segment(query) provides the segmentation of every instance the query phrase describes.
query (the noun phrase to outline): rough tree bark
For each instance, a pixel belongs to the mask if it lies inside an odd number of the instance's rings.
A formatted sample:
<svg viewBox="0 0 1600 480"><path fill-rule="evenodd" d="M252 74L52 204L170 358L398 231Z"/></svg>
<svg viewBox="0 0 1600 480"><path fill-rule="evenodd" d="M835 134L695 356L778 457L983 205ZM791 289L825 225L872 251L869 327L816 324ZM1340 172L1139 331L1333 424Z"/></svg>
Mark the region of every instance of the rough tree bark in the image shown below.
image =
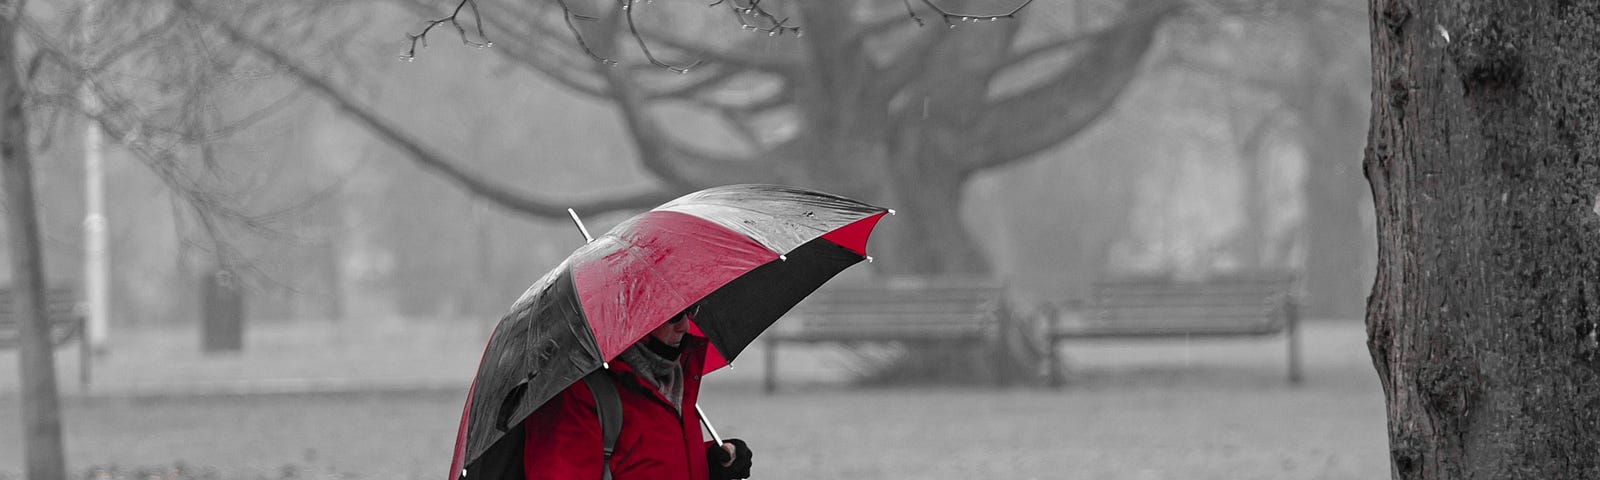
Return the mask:
<svg viewBox="0 0 1600 480"><path fill-rule="evenodd" d="M1600 1L1499 2L1488 0L1370 0L1373 59L1372 120L1364 166L1375 198L1380 261L1367 312L1369 347L1387 399L1392 473L1396 479L1600 479L1600 429L1600 212L1600 88Z"/></svg>
<svg viewBox="0 0 1600 480"><path fill-rule="evenodd" d="M20 0L0 0L0 172L3 176L8 240L10 247L15 314L19 317L19 362L22 396L21 407L22 427L20 433L25 459L24 473L29 479L54 480L65 478L65 466L53 353L45 309L45 282L38 220L35 207L27 119L24 107L26 93L17 68L19 61L16 38L20 33L20 22L25 2Z"/></svg>

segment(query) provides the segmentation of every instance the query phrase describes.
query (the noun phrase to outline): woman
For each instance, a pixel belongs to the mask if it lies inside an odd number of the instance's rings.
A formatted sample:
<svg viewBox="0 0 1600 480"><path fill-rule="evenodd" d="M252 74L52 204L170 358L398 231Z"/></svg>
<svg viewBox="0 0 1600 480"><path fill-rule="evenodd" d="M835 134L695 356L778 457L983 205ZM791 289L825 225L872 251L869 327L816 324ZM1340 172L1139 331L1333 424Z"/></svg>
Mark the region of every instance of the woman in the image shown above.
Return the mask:
<svg viewBox="0 0 1600 480"><path fill-rule="evenodd" d="M752 453L742 440L730 439L719 447L703 440L695 403L698 397L702 368L708 346L705 338L688 333L694 306L670 319L610 362L607 377L613 384L621 405L621 430L609 459L604 451L596 397L585 382L576 382L540 407L523 422L525 433L523 469L526 479L596 479L727 480L749 478Z"/></svg>

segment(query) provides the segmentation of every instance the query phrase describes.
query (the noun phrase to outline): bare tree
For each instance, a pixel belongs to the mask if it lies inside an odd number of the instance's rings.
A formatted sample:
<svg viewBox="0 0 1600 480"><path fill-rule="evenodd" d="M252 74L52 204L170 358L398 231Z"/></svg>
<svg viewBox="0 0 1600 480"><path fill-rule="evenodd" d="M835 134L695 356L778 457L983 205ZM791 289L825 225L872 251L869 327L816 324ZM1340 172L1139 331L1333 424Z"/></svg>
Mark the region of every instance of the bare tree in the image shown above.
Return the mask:
<svg viewBox="0 0 1600 480"><path fill-rule="evenodd" d="M31 164L38 151L47 151L65 126L84 120L98 124L121 146L134 154L172 191L203 229L218 263L228 263L238 258L221 231L232 227L265 232L268 218L239 209L236 190L206 150L212 142L245 128L273 112L278 104L268 104L235 118L222 118L211 99L217 89L228 87L248 65L234 51L217 51L203 32L197 33L168 2L134 0L108 3L90 13L76 5L45 3L30 7L22 1L0 3L0 126L0 158L4 163L7 223L21 331L22 429L27 478L65 479L57 388L48 320L43 313L44 267ZM73 36L92 22L96 37L84 43ZM89 90L90 102L79 95Z"/></svg>
<svg viewBox="0 0 1600 480"><path fill-rule="evenodd" d="M1600 479L1600 387L1600 251L1600 121L1600 83L1595 82L1600 56L1600 1L1510 3L1482 0L1369 1L1373 71L1371 127L1363 166L1373 192L1378 222L1379 264L1367 309L1368 346L1386 398L1392 477L1407 480L1476 478Z"/></svg>
<svg viewBox="0 0 1600 480"><path fill-rule="evenodd" d="M1019 35L1028 17L1002 7L983 16L925 1L918 10L888 2L792 2L765 6L756 17L743 13L751 4L731 1L713 8L713 18L681 18L659 13L655 22L638 21L640 6L613 2L593 7L575 27L566 28L579 7L573 1L554 13L514 2L479 2L497 54L559 81L574 91L614 102L642 164L671 193L711 184L755 181L811 185L898 207L903 215L886 230L885 270L908 272L985 272L989 266L958 218L964 185L978 173L1022 161L1077 134L1107 112L1133 77L1162 20L1182 10L1183 3L1159 1L1133 2L1119 13L1077 29L1051 25L1052 35ZM661 112L672 107L689 108L722 120L731 148L712 149L695 143L696 132L676 130ZM734 8L737 21L760 36L800 35L783 42L751 41L695 34L698 25L721 25L722 6ZM679 76L657 67L668 56L701 63ZM648 52L649 45L668 53L645 54L637 63L629 63L630 51ZM566 38L583 38L583 49L572 49ZM622 62L614 67L585 57Z"/></svg>
<svg viewBox="0 0 1600 480"><path fill-rule="evenodd" d="M20 433L25 452L25 476L43 480L60 480L66 477L52 346L49 335L51 329L45 308L45 281L32 173L29 122L25 107L27 92L17 66L23 63L17 45L24 16L25 1L0 1L0 173L3 177L7 212L7 228L12 262L15 312L20 327L19 352L19 374L22 381L22 427Z"/></svg>
<svg viewBox="0 0 1600 480"><path fill-rule="evenodd" d="M1040 28L1049 35L1027 34L1006 10L985 15L962 15L927 1L918 9L882 2L762 4L753 16L749 3L715 4L707 16L661 7L645 22L645 4L609 2L586 6L575 2L473 2L451 2L455 14L424 26L453 25L470 41L520 66L537 71L578 93L615 104L641 166L658 180L654 189L575 205L587 213L645 208L700 186L740 182L770 182L809 185L899 207L904 214L885 234L894 270L909 272L967 272L987 270L988 264L957 219L963 187L976 173L1021 161L1082 131L1110 108L1133 77L1162 20L1182 11L1185 4L1173 1L1136 2L1124 9L1108 3L1106 17L1081 29ZM276 45L272 34L233 14L186 0L175 1L194 18L298 79L425 168L502 207L542 218L561 218L567 206L493 181L360 101L347 88ZM686 108L721 121L723 136L712 147L698 141L705 131L684 129L663 118L664 109ZM758 53L749 41L725 41L724 34L699 35L701 25L727 26L725 8L761 40ZM417 0L395 0L426 12L434 7ZM464 14L476 19L461 25Z"/></svg>

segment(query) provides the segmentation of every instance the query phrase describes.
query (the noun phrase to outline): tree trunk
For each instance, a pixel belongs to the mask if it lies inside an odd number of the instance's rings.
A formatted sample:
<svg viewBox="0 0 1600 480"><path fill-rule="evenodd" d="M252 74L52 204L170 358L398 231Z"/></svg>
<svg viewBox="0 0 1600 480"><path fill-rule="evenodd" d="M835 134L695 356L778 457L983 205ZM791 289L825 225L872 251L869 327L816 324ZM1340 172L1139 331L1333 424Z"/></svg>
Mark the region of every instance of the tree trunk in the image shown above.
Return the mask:
<svg viewBox="0 0 1600 480"><path fill-rule="evenodd" d="M1394 479L1600 479L1600 343L1596 343L1600 312L1600 148L1600 84L1594 80L1600 57L1600 1L1500 2L1485 0L1371 0L1373 67L1372 121L1364 167L1375 199L1379 241L1378 270L1367 313L1369 346L1386 398Z"/></svg>
<svg viewBox="0 0 1600 480"><path fill-rule="evenodd" d="M53 353L45 307L45 283L38 221L33 188L27 119L24 108L25 92L16 68L19 59L15 41L24 5L23 1L0 1L0 172L5 192L7 225L12 265L14 305L20 328L19 364L22 394L21 411L23 428L21 432L25 459L25 477L31 479L52 480L65 478L65 466Z"/></svg>
<svg viewBox="0 0 1600 480"><path fill-rule="evenodd" d="M961 217L961 208L966 178L953 175L941 175L930 172L919 176L893 176L886 182L892 196L886 202L897 209L897 217L881 223L886 227L876 236L890 247L873 249L888 260L881 268L885 273L941 273L945 274L990 273L990 265L984 252L980 250Z"/></svg>

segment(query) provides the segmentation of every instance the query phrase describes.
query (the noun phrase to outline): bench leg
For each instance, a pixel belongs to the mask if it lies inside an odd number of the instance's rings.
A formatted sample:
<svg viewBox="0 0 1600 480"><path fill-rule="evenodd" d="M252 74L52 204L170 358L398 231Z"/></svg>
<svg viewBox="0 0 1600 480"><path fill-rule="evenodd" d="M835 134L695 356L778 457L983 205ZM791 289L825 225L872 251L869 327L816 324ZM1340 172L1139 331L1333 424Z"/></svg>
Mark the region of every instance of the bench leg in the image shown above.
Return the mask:
<svg viewBox="0 0 1600 480"><path fill-rule="evenodd" d="M1062 386L1064 382L1064 374L1057 351L1057 340L1052 334L1046 338L1046 352L1048 364L1048 377L1049 386L1053 388L1058 388Z"/></svg>
<svg viewBox="0 0 1600 480"><path fill-rule="evenodd" d="M767 348L765 353L764 380L764 385L763 390L765 394L773 394L776 390L776 361L777 357L776 352L779 341L768 340L766 343Z"/></svg>
<svg viewBox="0 0 1600 480"><path fill-rule="evenodd" d="M1287 309L1286 329L1288 349L1288 380L1291 385L1298 385L1302 382L1301 365L1301 353L1298 312L1295 305L1290 304Z"/></svg>
<svg viewBox="0 0 1600 480"><path fill-rule="evenodd" d="M996 386L1003 387L1011 386L1010 378L1012 366L1011 351L1009 350L1010 344L1006 340L1004 331L1002 332L1001 337L997 339L993 354L993 371Z"/></svg>
<svg viewBox="0 0 1600 480"><path fill-rule="evenodd" d="M91 381L90 371L91 373L92 352L90 343L85 332L85 334L80 335L79 356L79 364L80 384L86 391Z"/></svg>
<svg viewBox="0 0 1600 480"><path fill-rule="evenodd" d="M93 356L93 346L89 338L89 333L87 329L87 319L79 317L78 333L79 347L79 366L80 384L86 392L91 381L91 371Z"/></svg>

